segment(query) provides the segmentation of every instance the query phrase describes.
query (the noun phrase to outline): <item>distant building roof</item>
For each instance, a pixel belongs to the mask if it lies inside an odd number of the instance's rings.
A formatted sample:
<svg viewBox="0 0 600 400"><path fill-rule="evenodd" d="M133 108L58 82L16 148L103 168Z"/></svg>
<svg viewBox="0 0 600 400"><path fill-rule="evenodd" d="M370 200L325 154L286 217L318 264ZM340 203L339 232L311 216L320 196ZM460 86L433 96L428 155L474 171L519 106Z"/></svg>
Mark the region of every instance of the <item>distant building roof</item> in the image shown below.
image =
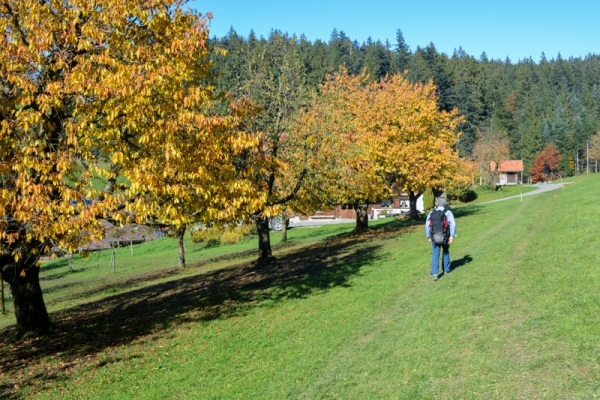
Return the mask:
<svg viewBox="0 0 600 400"><path fill-rule="evenodd" d="M523 163L522 160L508 160L500 163L500 166L499 171L502 172L520 172L524 171ZM496 164L493 160L492 162L491 160L490 165L493 171L494 170Z"/></svg>

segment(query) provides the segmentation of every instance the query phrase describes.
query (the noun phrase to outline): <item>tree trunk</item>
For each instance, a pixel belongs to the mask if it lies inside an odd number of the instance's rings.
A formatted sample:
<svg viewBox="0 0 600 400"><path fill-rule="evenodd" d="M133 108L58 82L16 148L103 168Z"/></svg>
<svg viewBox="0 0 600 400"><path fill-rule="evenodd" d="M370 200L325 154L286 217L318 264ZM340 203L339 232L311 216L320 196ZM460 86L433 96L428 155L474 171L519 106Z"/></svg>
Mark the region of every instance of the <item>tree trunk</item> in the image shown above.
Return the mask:
<svg viewBox="0 0 600 400"><path fill-rule="evenodd" d="M497 189L497 182L499 175L499 171L495 170L491 172L491 184L492 190L494 193Z"/></svg>
<svg viewBox="0 0 600 400"><path fill-rule="evenodd" d="M41 334L47 332L49 328L49 317L45 305L41 288L39 281L39 268L34 264L26 267L20 266L16 267L14 275L8 279L13 297L13 301L17 325L17 332L20 337L29 332Z"/></svg>
<svg viewBox="0 0 600 400"><path fill-rule="evenodd" d="M281 242L285 243L286 241L287 243L287 229L289 221L289 219L285 213L282 217L282 237Z"/></svg>
<svg viewBox="0 0 600 400"><path fill-rule="evenodd" d="M421 193L415 193L411 190L409 190L409 198L410 214L410 218L415 219L417 219L419 214L417 207L417 201L418 199L421 195Z"/></svg>
<svg viewBox="0 0 600 400"><path fill-rule="evenodd" d="M74 264L73 255L72 253L68 253L69 268L69 272L74 272Z"/></svg>
<svg viewBox="0 0 600 400"><path fill-rule="evenodd" d="M1 292L1 310L2 314L4 314L6 313L5 302L4 285L4 281L0 276Z"/></svg>
<svg viewBox="0 0 600 400"><path fill-rule="evenodd" d="M134 240L130 240L130 250L132 258L134 256L133 241Z"/></svg>
<svg viewBox="0 0 600 400"><path fill-rule="evenodd" d="M270 240L269 222L268 218L264 218L257 216L255 220L256 225L258 234L259 248L259 261L264 261L269 260L273 258L271 249Z"/></svg>
<svg viewBox="0 0 600 400"><path fill-rule="evenodd" d="M368 231L368 204L354 204L354 208L356 212L356 226L354 231L358 233Z"/></svg>
<svg viewBox="0 0 600 400"><path fill-rule="evenodd" d="M184 268L186 267L185 260L185 253L184 236L186 231L186 227L185 225L183 226L177 230L178 244L179 255L178 266L180 268Z"/></svg>

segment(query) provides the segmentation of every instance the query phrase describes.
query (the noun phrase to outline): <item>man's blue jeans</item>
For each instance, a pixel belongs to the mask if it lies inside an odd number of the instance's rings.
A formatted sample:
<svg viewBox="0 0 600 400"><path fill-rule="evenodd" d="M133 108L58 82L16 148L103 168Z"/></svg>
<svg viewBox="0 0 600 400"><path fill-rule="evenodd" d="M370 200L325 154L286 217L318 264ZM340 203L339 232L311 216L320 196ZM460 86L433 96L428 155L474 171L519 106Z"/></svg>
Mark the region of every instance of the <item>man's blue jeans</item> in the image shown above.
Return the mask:
<svg viewBox="0 0 600 400"><path fill-rule="evenodd" d="M450 263L449 245L435 245L432 241L432 265L431 274L436 276L439 272L439 262L440 248L444 249L443 250L443 267L444 273L449 273L450 269L451 261Z"/></svg>

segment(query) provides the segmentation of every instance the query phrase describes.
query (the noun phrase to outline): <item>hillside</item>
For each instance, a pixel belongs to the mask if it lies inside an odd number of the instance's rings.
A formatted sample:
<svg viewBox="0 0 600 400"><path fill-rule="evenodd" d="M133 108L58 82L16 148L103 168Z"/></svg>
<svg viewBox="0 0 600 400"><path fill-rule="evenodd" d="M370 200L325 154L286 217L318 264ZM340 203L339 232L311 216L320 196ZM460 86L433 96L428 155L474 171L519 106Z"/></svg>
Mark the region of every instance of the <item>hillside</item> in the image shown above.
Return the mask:
<svg viewBox="0 0 600 400"><path fill-rule="evenodd" d="M102 254L76 262L76 273L69 273L65 259L42 267L42 281L51 317L56 325L50 338L10 344L12 315L2 316L3 362L0 371L1 396L36 398L175 398L179 399L282 398L314 399L319 398L592 398L600 396L600 331L596 328L600 305L596 217L600 174L577 177L559 191L489 204L455 207L459 234L451 250L453 272L434 283L429 274L430 250L420 222L414 225L407 221L380 221L367 236L350 236L352 224L315 228L296 228L289 231L290 244L274 246L277 262L268 268L253 264L255 243L251 240L232 247L205 249L188 244L190 269L176 270L176 245L167 239L134 247L133 258L126 247L117 256L117 274L108 274L108 257Z"/></svg>

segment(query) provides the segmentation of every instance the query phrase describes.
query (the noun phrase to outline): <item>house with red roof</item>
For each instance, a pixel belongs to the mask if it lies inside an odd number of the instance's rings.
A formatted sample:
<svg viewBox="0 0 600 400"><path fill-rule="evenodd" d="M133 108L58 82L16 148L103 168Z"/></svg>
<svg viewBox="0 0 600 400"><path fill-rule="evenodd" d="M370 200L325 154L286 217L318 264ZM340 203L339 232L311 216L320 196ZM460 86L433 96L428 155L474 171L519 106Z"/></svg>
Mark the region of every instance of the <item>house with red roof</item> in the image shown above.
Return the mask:
<svg viewBox="0 0 600 400"><path fill-rule="evenodd" d="M500 163L499 172L498 178L496 184L499 185L514 185L522 183L523 177L522 175L524 170L523 164L523 160L508 160ZM491 160L490 165L492 170L495 170L496 163Z"/></svg>

